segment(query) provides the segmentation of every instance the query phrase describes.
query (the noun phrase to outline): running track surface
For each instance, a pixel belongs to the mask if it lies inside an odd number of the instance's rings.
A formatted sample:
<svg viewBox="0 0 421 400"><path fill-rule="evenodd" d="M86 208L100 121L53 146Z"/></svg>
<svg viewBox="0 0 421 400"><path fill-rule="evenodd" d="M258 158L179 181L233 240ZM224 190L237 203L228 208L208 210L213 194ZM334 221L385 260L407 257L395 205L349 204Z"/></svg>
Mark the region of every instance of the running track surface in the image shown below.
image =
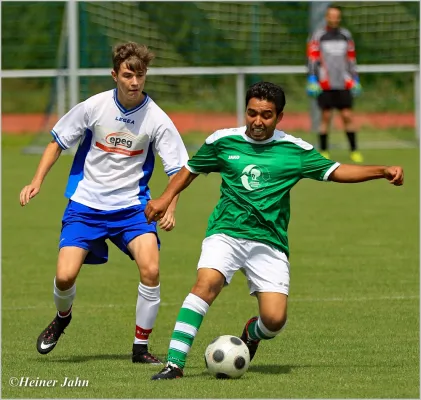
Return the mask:
<svg viewBox="0 0 421 400"><path fill-rule="evenodd" d="M182 135L191 132L198 132L211 133L219 129L237 127L236 114L210 113L191 113L176 112L168 114ZM1 120L1 128L2 132L13 134L34 133L51 129L57 120L57 116L51 116L46 121L46 115L42 114L4 114ZM405 128L415 128L415 117L414 113L405 113L401 114L391 113L372 113L368 114L355 114L355 122L358 129L367 129L371 128L378 129ZM290 113L286 112L283 119L277 128L292 134L296 131L311 131L311 122L309 113ZM341 122L338 116L335 116L333 122L335 128L341 129Z"/></svg>

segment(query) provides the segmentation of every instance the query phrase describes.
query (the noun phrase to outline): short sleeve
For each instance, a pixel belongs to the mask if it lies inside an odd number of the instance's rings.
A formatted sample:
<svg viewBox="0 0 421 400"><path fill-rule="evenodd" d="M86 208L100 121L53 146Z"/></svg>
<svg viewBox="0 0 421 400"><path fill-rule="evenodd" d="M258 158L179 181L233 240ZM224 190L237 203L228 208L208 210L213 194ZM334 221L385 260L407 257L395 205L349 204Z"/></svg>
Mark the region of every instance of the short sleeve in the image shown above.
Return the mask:
<svg viewBox="0 0 421 400"><path fill-rule="evenodd" d="M218 159L215 147L213 143L209 143L205 142L194 156L187 163L186 167L190 172L198 174L207 174L213 172L219 172L220 168L219 169Z"/></svg>
<svg viewBox="0 0 421 400"><path fill-rule="evenodd" d="M340 163L329 160L322 156L319 152L313 148L310 150L303 150L301 157L301 173L303 178L309 178L314 180L323 181L327 181L330 175L335 169L339 167Z"/></svg>
<svg viewBox="0 0 421 400"><path fill-rule="evenodd" d="M155 137L154 143L155 149L162 161L165 173L170 176L178 172L186 163L188 159L188 154L179 132L171 120L168 119L167 123L160 126Z"/></svg>
<svg viewBox="0 0 421 400"><path fill-rule="evenodd" d="M85 130L89 127L89 116L86 107L86 103L84 102L78 104L74 107L59 120L53 128L51 132L54 139L63 150L67 149L77 144L82 136L85 134Z"/></svg>

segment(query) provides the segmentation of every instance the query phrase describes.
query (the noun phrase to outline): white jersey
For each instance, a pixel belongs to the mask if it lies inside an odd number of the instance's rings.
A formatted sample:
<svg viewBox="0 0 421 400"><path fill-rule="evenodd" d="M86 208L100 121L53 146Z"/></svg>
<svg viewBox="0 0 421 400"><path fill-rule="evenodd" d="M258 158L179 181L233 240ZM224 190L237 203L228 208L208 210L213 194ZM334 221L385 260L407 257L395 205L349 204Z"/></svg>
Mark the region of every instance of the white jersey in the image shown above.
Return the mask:
<svg viewBox="0 0 421 400"><path fill-rule="evenodd" d="M179 133L170 119L160 107L145 93L144 101L133 109L125 109L118 100L116 88L96 95L77 105L58 121L51 133L62 149L66 149L79 143L68 181L65 196L77 202L96 209L105 210L115 210L139 204L145 204L150 198L148 183L152 175L156 152L161 157L165 172L169 176L179 171L189 158Z"/></svg>

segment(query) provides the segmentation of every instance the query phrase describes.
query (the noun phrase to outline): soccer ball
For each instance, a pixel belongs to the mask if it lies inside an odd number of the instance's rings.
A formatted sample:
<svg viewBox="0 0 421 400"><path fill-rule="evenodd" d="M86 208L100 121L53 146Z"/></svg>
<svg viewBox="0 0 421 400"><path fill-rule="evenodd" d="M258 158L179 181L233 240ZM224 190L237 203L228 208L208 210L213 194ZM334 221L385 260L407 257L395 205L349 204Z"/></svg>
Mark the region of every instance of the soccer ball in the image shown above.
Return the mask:
<svg viewBox="0 0 421 400"><path fill-rule="evenodd" d="M250 356L248 348L242 340L236 336L224 335L216 338L207 346L205 353L205 363L209 373L220 379L237 378L241 377L248 369L250 361Z"/></svg>

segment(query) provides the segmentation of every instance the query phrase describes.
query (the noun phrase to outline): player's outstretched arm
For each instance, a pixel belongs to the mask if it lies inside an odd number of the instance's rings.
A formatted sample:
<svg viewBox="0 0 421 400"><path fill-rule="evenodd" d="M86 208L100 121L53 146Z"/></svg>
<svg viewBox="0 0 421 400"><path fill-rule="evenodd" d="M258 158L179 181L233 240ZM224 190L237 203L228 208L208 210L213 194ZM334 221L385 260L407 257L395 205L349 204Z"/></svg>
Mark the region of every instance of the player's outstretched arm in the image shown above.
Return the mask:
<svg viewBox="0 0 421 400"><path fill-rule="evenodd" d="M168 207L168 208L164 215L159 221L159 227L164 230L166 231L170 231L174 229L175 225L175 212L177 203L179 198L179 194L177 194L173 199ZM169 184L176 177L178 173L177 174L171 175L169 178Z"/></svg>
<svg viewBox="0 0 421 400"><path fill-rule="evenodd" d="M59 157L61 153L62 149L57 142L53 140L47 146L43 154L31 183L23 188L20 193L20 202L21 206L25 206L29 201L39 193L42 184L47 174Z"/></svg>
<svg viewBox="0 0 421 400"><path fill-rule="evenodd" d="M168 208L175 197L182 191L189 186L192 181L198 176L198 174L194 174L187 169L188 168L183 167L174 177L169 183L167 187L161 196L157 199L149 201L145 209L145 213L148 223L160 220L165 214Z"/></svg>
<svg viewBox="0 0 421 400"><path fill-rule="evenodd" d="M337 169L330 174L329 180L341 183L357 183L377 179L387 179L392 185L399 186L403 185L404 179L404 173L402 167L398 166L375 166L361 165L341 164Z"/></svg>

